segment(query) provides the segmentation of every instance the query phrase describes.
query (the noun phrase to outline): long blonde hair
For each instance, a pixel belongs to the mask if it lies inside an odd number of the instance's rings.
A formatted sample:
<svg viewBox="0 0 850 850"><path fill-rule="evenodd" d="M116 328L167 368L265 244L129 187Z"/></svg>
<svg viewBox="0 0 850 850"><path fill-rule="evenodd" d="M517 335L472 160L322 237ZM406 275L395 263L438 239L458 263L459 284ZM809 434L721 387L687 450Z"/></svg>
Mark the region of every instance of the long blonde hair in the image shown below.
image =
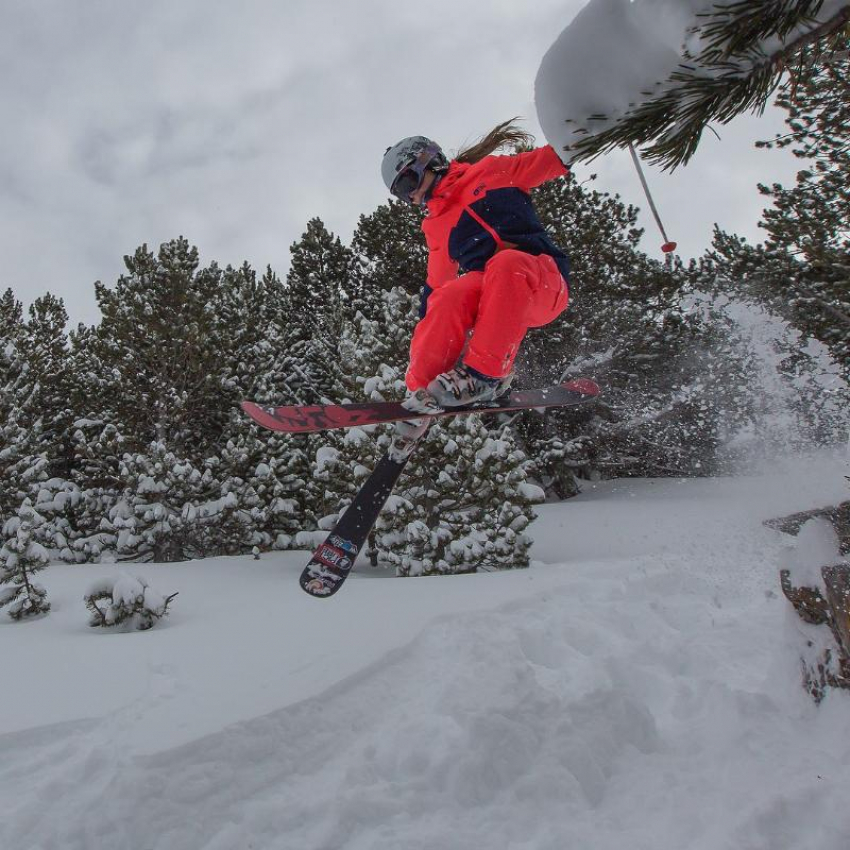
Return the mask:
<svg viewBox="0 0 850 850"><path fill-rule="evenodd" d="M534 141L534 136L518 127L515 123L519 118L515 117L498 125L478 141L460 151L454 158L456 162L473 164L500 149L509 146L518 149L533 147Z"/></svg>

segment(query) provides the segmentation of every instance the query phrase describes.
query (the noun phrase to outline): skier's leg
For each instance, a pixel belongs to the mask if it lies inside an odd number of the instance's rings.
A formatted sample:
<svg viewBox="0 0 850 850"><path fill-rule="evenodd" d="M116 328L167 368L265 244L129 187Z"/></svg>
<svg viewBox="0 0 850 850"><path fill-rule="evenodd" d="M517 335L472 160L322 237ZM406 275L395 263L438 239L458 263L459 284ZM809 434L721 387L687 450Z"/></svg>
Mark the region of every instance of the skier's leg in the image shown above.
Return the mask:
<svg viewBox="0 0 850 850"><path fill-rule="evenodd" d="M536 256L514 250L505 250L494 255L485 267L477 318L464 360L465 365L484 375L496 378L504 377L510 373L521 342L529 327L540 327L554 320L567 307L568 297L567 286L553 258L547 255Z"/></svg>
<svg viewBox="0 0 850 850"><path fill-rule="evenodd" d="M512 366L522 340L529 327L542 326L552 321L566 308L568 300L567 286L554 260L547 255L535 256L511 249L497 253L485 267L476 323L461 365L440 374L427 387L428 393L442 408L491 401L505 393L510 386Z"/></svg>
<svg viewBox="0 0 850 850"><path fill-rule="evenodd" d="M468 334L476 322L484 275L482 272L472 272L436 288L429 298L426 316L416 326L411 343L409 365L406 377L407 388L414 390L425 387L435 376L453 367L461 354Z"/></svg>

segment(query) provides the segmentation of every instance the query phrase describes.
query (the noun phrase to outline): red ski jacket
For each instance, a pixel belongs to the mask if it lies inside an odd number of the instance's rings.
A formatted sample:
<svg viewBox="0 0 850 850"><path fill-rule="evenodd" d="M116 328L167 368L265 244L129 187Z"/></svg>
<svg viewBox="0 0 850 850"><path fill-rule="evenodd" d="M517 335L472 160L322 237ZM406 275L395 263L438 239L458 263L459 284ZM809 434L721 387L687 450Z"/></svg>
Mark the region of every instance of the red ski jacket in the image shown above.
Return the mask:
<svg viewBox="0 0 850 850"><path fill-rule="evenodd" d="M567 174L568 170L550 145L530 151L508 156L488 156L474 164L452 162L427 202L427 216L421 225L429 250L427 285L423 293L423 316L428 293L466 272L481 270L496 252L507 246L535 255L552 255L566 281L569 273L569 261L565 252L551 240L534 210L529 193L531 189L547 181Z"/></svg>

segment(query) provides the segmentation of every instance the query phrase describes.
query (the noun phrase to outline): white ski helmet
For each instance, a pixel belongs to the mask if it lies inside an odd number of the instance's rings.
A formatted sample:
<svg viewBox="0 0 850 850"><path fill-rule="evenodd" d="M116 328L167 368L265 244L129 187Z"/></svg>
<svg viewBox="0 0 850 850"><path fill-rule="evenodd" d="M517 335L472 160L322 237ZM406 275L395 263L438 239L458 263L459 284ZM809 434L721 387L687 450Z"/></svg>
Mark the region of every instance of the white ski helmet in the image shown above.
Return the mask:
<svg viewBox="0 0 850 850"><path fill-rule="evenodd" d="M443 173L449 168L449 162L439 145L428 138L423 136L411 136L403 139L394 145L387 149L383 158L381 169L383 179L387 188L392 194L396 194L393 190L397 176L418 161L421 155L431 153L430 158L425 160L424 167L438 173Z"/></svg>

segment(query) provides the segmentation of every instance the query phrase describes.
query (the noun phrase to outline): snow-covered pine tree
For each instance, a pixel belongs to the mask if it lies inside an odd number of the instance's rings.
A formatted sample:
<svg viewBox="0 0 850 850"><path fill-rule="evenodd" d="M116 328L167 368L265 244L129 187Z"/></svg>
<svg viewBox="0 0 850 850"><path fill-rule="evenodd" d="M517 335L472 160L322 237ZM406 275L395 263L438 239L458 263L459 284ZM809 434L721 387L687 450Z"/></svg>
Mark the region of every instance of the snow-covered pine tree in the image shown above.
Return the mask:
<svg viewBox="0 0 850 850"><path fill-rule="evenodd" d="M504 428L492 434L477 415L444 420L432 426L422 444L411 460L406 474L376 525L373 545L377 559L394 564L399 575L419 575L470 572L489 569L519 568L528 566L529 538L523 533L534 516L532 504L543 499L542 491L528 482L526 474L527 459L515 443L510 429Z"/></svg>
<svg viewBox="0 0 850 850"><path fill-rule="evenodd" d="M48 293L31 303L22 341L22 353L27 365L28 386L25 401L22 406L23 424L29 426L39 423L38 453L48 458L50 477L69 477L73 456L71 445L71 424L75 417L70 407L72 378L69 369L69 348L66 328L68 317L63 302Z"/></svg>
<svg viewBox="0 0 850 850"><path fill-rule="evenodd" d="M336 432L327 432L312 440L311 444L315 447L312 475L305 488L301 503L306 515L306 528L312 530L329 530L356 494L359 482L364 476L364 472L375 465L369 461L375 458L373 445L363 429L354 428Z"/></svg>
<svg viewBox="0 0 850 850"><path fill-rule="evenodd" d="M67 316L61 301L49 295L35 300L29 310L29 321L24 321L21 306L8 290L0 303L0 413L0 517L9 518L25 496L35 499L42 482L50 478L64 478L70 472L71 460L69 425L72 418L68 400L71 380L67 362L67 340L64 329Z"/></svg>
<svg viewBox="0 0 850 850"><path fill-rule="evenodd" d="M4 398L5 415L2 430L3 445L0 449L0 498L5 504L5 515L26 497L36 503L36 509L42 520L39 525L39 541L49 548L70 555L69 543L76 535L75 515L80 503L79 494L69 479L72 467L71 424L74 418L71 403L72 372L69 366L68 340L65 330L67 315L61 300L48 294L35 300L29 308L27 321L23 323L20 309L7 296L2 311L7 317L4 333L11 334L3 348ZM8 319L11 315L14 325L10 327Z"/></svg>
<svg viewBox="0 0 850 850"><path fill-rule="evenodd" d="M0 297L0 338L5 344L18 337L22 330L23 322L23 311L22 304L15 297L11 288L7 288Z"/></svg>
<svg viewBox="0 0 850 850"><path fill-rule="evenodd" d="M312 478L313 457L319 444L316 438L272 433L255 427L235 408L223 432L219 451L222 494L235 494L241 510L247 511L252 518L251 529L253 544L262 548L287 548L293 544L294 536L308 521L310 497L306 485ZM320 367L328 373L320 376L315 372L326 355L326 345L311 351L312 343L307 339L301 320L296 320L291 299L293 293L269 268L248 297L253 306L246 310L234 308L233 326L250 316L250 326L242 332L234 347L230 382L240 398L266 405L308 403L329 392L337 393L340 379L340 364L326 362ZM302 254L300 269L308 266Z"/></svg>
<svg viewBox="0 0 850 850"><path fill-rule="evenodd" d="M213 328L214 346L219 352L218 370L223 390L231 397L224 409L233 408L243 399L256 397L255 384L263 375L257 353L257 345L268 339L270 333L280 324L277 309L283 299L281 282L270 268L260 280L250 266L244 264L238 269L226 267L215 301L215 318ZM225 431L231 425L231 419L225 418Z"/></svg>
<svg viewBox="0 0 850 850"><path fill-rule="evenodd" d="M242 548L232 543L233 534L248 542L247 516L239 510L238 501L233 493L222 496L220 483L209 468L199 469L190 460L178 457L161 443L152 443L145 452L126 453L121 459L120 477L123 488L121 497L110 511L109 517L112 528L117 536L116 551L121 560L167 562L221 554L229 554Z"/></svg>
<svg viewBox="0 0 850 850"><path fill-rule="evenodd" d="M645 157L668 168L687 163L699 145L703 130L712 121L726 123L745 111L762 111L783 78L791 87L833 62L846 48L847 27L850 22L850 4L834 0L730 0L726 2L691 0L689 8L695 13L682 60L666 80L658 80L655 90L644 92L645 97L599 132L593 132L571 145L571 153L583 160L627 144L646 145ZM566 116L589 124L609 116ZM664 15L663 7L653 10Z"/></svg>
<svg viewBox="0 0 850 850"><path fill-rule="evenodd" d="M220 284L216 287L214 319L211 330L214 346L220 353L220 368L223 378L231 386L236 383L238 390L234 396L235 400L243 399L246 387L253 378L251 364L244 359L259 339L265 335L267 326L276 316L273 308L283 292L280 281L270 268L259 280L254 269L247 263L243 263L238 269L228 265L221 274Z"/></svg>
<svg viewBox="0 0 850 850"><path fill-rule="evenodd" d="M33 507L29 499L25 499L17 511L17 515L5 521L2 532L4 542L0 554L0 585L12 585L0 590L0 606L8 606L8 615L16 620L49 612L50 608L45 588L33 580L33 574L50 564L46 549L36 540L36 534L45 521Z"/></svg>
<svg viewBox="0 0 850 850"><path fill-rule="evenodd" d="M289 291L270 267L260 279L247 263L239 268L226 267L213 299L212 343L219 356L212 367L221 392L216 418L217 442L204 456L192 455L192 463L213 475L220 485L219 497L227 497L230 522L206 525L207 545L212 545L212 530L219 529L219 550L230 552L250 546L287 548L304 521L305 482L312 476L310 456L315 450L307 438L295 438L256 429L238 408L238 402L244 398L269 405L302 400L300 389L306 372L300 355L291 351L304 334L301 325L293 320Z"/></svg>
<svg viewBox="0 0 850 850"><path fill-rule="evenodd" d="M28 367L23 359L22 344L24 333L23 309L21 303L15 299L11 289L7 289L0 300L0 522L4 522L14 515L26 494L23 479L28 464L27 459L36 453L33 431L24 426L22 408L27 399L29 383L27 379Z"/></svg>
<svg viewBox="0 0 850 850"><path fill-rule="evenodd" d="M481 553L476 559L479 568L503 569L528 566L528 555L532 539L524 533L536 515L532 506L545 500L545 495L542 489L531 482L527 476L532 466L514 438L514 433L508 425L500 429L485 427L486 436L483 445L475 452L470 471L469 489L483 510L475 525L477 534L473 544ZM455 547L454 556L462 555L461 562L469 562L467 551ZM465 424L467 432L479 426L474 420Z"/></svg>
<svg viewBox="0 0 850 850"><path fill-rule="evenodd" d="M285 371L280 368L287 352L288 301L283 283L269 267L260 279L249 265L245 264L238 269L226 268L215 301L214 346L220 354L217 370L218 378L223 394L219 419L222 424L219 445L224 445L241 434L249 424L243 415L233 416L241 400L250 399L265 404L279 404L284 392Z"/></svg>
<svg viewBox="0 0 850 850"><path fill-rule="evenodd" d="M29 309L29 320L21 325L21 331L15 344L7 349L7 355L14 350L22 365L14 386L7 386L8 396L15 408L6 418L5 432L9 435L7 451L17 457L17 494L19 499L25 495L35 502L35 508L44 521L39 528L39 541L64 559L78 560L72 549L72 543L78 535L78 515L82 507L82 496L76 484L71 480L75 463L73 441L75 406L85 397L65 330L67 315L62 301L49 294L35 300Z"/></svg>
<svg viewBox="0 0 850 850"><path fill-rule="evenodd" d="M765 211L761 225L769 234L762 259L782 274L764 275L764 294L802 331L828 345L838 360L846 365L850 378L850 95L850 37L843 41L843 53L820 66L812 59L813 73L795 78L792 86L782 91L776 103L787 112L788 133L760 146L792 149L803 165L792 188L777 184L759 187L774 203Z"/></svg>
<svg viewBox="0 0 850 850"><path fill-rule="evenodd" d="M83 596L90 613L89 625L93 627L114 627L121 626L130 630L148 630L160 619L167 615L170 603L176 597L177 593L164 597L150 586L145 579L124 574L114 578L102 579L93 584Z"/></svg>
<svg viewBox="0 0 850 850"><path fill-rule="evenodd" d="M131 446L142 447L153 441L165 441L175 453L201 459L218 446L222 419L228 417L227 404L223 403L220 371L222 356L215 337L216 299L222 284L222 271L215 265L200 270L197 250L181 237L161 245L156 255L143 245L124 260L128 271L112 289L96 282L96 295L103 317L90 343L110 382L106 390L114 407L113 423Z"/></svg>
<svg viewBox="0 0 850 850"><path fill-rule="evenodd" d="M254 530L254 517L240 502L236 492L224 492L218 476L219 470L218 458L209 458L200 477L195 472L192 484L196 490L183 505L181 518L183 535L183 557L196 558L242 554L250 550L255 543L257 536ZM185 471L180 471L181 480L186 477Z"/></svg>
<svg viewBox="0 0 850 850"><path fill-rule="evenodd" d="M569 178L550 182L534 191L535 204L542 220L571 256L571 306L556 322L528 335L518 363L518 374L523 385L542 385L578 374L596 378L605 388L605 402L592 410L550 411L544 417L529 412L517 424L526 452L536 463L535 476L553 497L562 498L577 492L573 476L707 474L716 441L719 415L707 393L701 393L705 363L695 352L709 350L708 341L700 338L710 332L684 306L689 278L679 261L662 263L647 257L638 247L642 232L637 226L637 209L592 188L593 176L584 184Z"/></svg>
<svg viewBox="0 0 850 850"><path fill-rule="evenodd" d="M214 533L218 533L217 545L222 552L243 551L247 548L286 548L303 520L294 497L299 493L309 469L309 462L304 448L289 436L262 431L250 423L238 407L239 400L249 399L265 404L280 404L287 395L286 382L291 376L287 363L290 327L289 299L285 286L269 266L260 278L247 263L238 268L225 268L215 302L215 344L222 354L218 371L223 394L219 417L223 424L216 454L203 459L203 465L220 483L220 495L231 503L228 522L206 524L206 532L211 546Z"/></svg>
<svg viewBox="0 0 850 850"><path fill-rule="evenodd" d="M246 517L247 536L241 541L243 545L265 549L285 549L291 546L295 536L305 523L305 490L309 466L304 444L306 439L272 432L261 432L256 426L239 423L232 430L233 435L221 449L217 472L220 478L222 495L235 497L240 510Z"/></svg>
<svg viewBox="0 0 850 850"><path fill-rule="evenodd" d="M122 458L128 448L123 437L115 426L96 419L82 419L74 423L76 429L73 437L75 458L72 480L79 489L82 496L82 505L77 515L77 536L71 544L76 560L89 561L99 561L103 553L114 551L117 540L115 530L109 519L110 512L122 496L124 485L121 478L121 468Z"/></svg>
<svg viewBox="0 0 850 850"><path fill-rule="evenodd" d="M183 560L183 543L180 529L183 503L176 507L171 500L166 481L167 471L161 466L156 469L156 461L144 453L136 452L122 456L120 468L121 496L109 511L110 530L116 535L116 554L123 560L167 562ZM158 455L168 463L172 459L161 445L151 444L150 455Z"/></svg>
<svg viewBox="0 0 850 850"><path fill-rule="evenodd" d="M408 359L409 344L417 318L418 296L413 296L400 286L387 290L379 290L370 311L373 318L358 312L354 319L344 330L339 346L341 371L348 385L348 393L353 399L362 400L385 401L403 398L406 391L404 380Z"/></svg>
<svg viewBox="0 0 850 850"><path fill-rule="evenodd" d="M352 269L352 316L359 312L368 319L377 318L383 311L382 293L400 287L408 294L418 296L426 279L428 251L421 230L423 211L409 204L389 199L387 204L381 205L371 214L361 216L353 236L351 246L355 259Z"/></svg>
<svg viewBox="0 0 850 850"><path fill-rule="evenodd" d="M427 274L427 250L421 230L422 211L407 204L391 201L368 216L361 216L352 241L355 263L354 286L358 296L354 303L356 311L346 326L340 341L340 365L346 378L347 392L352 399L381 401L402 399L406 391L404 380L411 337L417 321L420 291Z"/></svg>
<svg viewBox="0 0 850 850"><path fill-rule="evenodd" d="M60 559L67 562L82 562L86 559L75 544L80 535L81 518L85 512L85 502L83 494L74 482L65 479L53 477L40 484L35 499L35 509L46 520L39 530L38 540L42 543Z"/></svg>
<svg viewBox="0 0 850 850"><path fill-rule="evenodd" d="M286 373L281 382L291 395L279 399L279 404L292 403L306 404L342 400L342 389L337 379L339 372L338 346L345 320L350 317L349 290L353 258L351 252L337 237L330 233L319 218L313 218L300 240L291 246L291 266L287 276L287 314L283 317L286 324L284 333L275 354L278 360L277 371Z"/></svg>
<svg viewBox="0 0 850 850"><path fill-rule="evenodd" d="M115 404L121 400L114 395L115 387L111 370L98 355L97 328L93 326L87 326L81 323L69 333L70 351L68 361L68 372L72 377L69 387L69 404L76 420L71 425L72 435L76 433L77 423L83 421L113 422L117 418L114 412Z"/></svg>
<svg viewBox="0 0 850 850"><path fill-rule="evenodd" d="M31 468L29 461L32 457L31 433L18 423L17 410L11 405L0 403L0 470L0 523L14 515L15 510L29 490L25 485L27 473Z"/></svg>

